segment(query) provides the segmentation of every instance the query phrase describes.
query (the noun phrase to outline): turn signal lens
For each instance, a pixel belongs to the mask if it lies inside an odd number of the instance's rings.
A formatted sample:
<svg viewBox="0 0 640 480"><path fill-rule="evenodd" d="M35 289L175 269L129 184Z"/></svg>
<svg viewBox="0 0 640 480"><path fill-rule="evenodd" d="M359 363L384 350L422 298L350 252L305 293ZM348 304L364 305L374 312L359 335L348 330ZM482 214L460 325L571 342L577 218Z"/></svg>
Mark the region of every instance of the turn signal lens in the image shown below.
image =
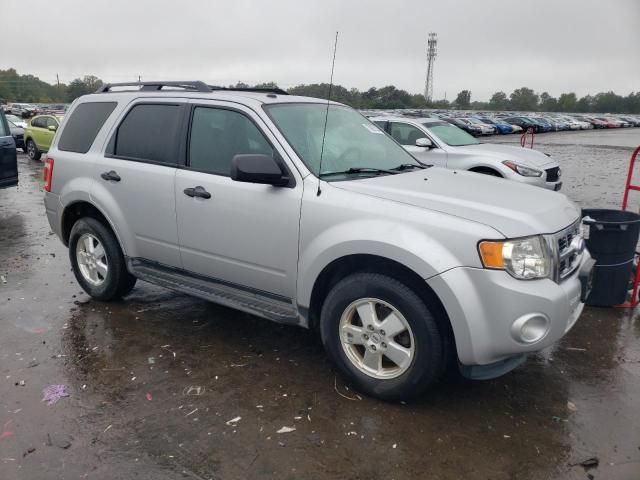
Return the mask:
<svg viewBox="0 0 640 480"><path fill-rule="evenodd" d="M504 265L503 252L504 242L482 241L479 245L479 250L482 262L485 268L504 269Z"/></svg>

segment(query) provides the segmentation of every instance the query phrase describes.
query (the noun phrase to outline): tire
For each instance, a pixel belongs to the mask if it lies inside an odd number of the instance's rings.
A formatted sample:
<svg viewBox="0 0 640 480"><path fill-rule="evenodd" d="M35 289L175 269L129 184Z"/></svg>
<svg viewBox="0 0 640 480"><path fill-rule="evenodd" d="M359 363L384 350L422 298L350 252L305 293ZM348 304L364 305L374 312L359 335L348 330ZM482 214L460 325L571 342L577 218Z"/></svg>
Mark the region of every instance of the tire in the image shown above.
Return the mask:
<svg viewBox="0 0 640 480"><path fill-rule="evenodd" d="M112 231L94 218L84 217L77 221L71 229L69 244L69 254L74 274L78 282L85 292L93 298L102 301L109 301L120 298L129 293L134 287L136 280L127 270L124 256Z"/></svg>
<svg viewBox="0 0 640 480"><path fill-rule="evenodd" d="M321 339L327 354L343 375L360 391L386 401L397 401L410 399L420 395L438 380L448 364L447 332L442 332L430 308L413 290L394 278L375 273L356 273L338 282L329 293L323 305L320 320ZM371 312L372 303L376 314L372 316L375 325L372 329L366 328L359 312ZM372 369L364 365L368 354L382 358ZM398 321L390 323L391 315L407 328L399 334L387 333L382 328L399 331ZM398 351L404 352L400 363L392 361L391 356L396 357ZM406 356L406 352L411 352L411 357ZM377 345L375 351L370 350Z"/></svg>
<svg viewBox="0 0 640 480"><path fill-rule="evenodd" d="M42 154L38 149L35 143L32 139L28 139L25 145L26 151L27 154L30 159L36 161L40 160Z"/></svg>

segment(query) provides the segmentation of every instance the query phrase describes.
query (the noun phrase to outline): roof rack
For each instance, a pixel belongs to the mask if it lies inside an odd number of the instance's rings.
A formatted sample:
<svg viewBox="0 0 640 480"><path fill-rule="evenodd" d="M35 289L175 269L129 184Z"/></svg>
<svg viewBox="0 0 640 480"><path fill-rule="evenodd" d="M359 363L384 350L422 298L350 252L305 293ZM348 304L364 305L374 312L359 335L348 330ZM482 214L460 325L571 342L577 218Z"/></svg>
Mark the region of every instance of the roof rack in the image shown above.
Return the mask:
<svg viewBox="0 0 640 480"><path fill-rule="evenodd" d="M112 87L125 87L129 86L136 87L140 87L140 91L159 91L163 89L163 87L168 87L181 88L187 90L192 90L202 92L212 92L211 88L203 82L199 81L163 81L149 82L146 81L142 82L133 82L111 83L104 84L95 93L106 93L112 91Z"/></svg>
<svg viewBox="0 0 640 480"><path fill-rule="evenodd" d="M180 88L193 91L201 92L224 91L254 92L259 93L268 93L282 95L287 95L287 92L279 88L257 88L225 87L208 85L201 81L144 81L140 82L107 83L101 86L95 93L106 93L111 92L114 87L138 87L140 91L160 91L165 87Z"/></svg>
<svg viewBox="0 0 640 480"><path fill-rule="evenodd" d="M267 93L282 95L289 95L286 91L281 89L277 87L272 88L270 87L264 88L242 87L225 87L209 85L212 90L235 91L244 92Z"/></svg>

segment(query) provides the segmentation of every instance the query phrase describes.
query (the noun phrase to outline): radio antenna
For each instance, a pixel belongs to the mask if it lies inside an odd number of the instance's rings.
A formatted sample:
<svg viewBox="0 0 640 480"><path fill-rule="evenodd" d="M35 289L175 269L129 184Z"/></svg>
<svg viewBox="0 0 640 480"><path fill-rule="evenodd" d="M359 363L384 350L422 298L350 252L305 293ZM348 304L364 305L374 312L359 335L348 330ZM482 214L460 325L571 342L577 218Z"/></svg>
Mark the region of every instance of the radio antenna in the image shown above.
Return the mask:
<svg viewBox="0 0 640 480"><path fill-rule="evenodd" d="M321 180L322 164L324 149L326 133L329 109L332 90L335 61L337 48L338 36L339 32L336 31L333 56L330 79L326 108L323 132L319 165L318 174L318 183L317 196L320 196L321 192Z"/></svg>

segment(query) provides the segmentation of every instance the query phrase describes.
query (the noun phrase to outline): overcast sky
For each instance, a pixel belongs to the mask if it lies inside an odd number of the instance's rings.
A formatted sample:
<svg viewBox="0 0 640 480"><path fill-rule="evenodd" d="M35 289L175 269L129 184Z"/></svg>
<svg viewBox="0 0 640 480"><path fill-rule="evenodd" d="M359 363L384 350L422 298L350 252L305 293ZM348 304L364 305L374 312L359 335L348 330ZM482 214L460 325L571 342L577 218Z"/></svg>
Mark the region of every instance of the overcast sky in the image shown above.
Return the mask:
<svg viewBox="0 0 640 480"><path fill-rule="evenodd" d="M286 88L302 83L328 82L335 30L340 31L334 83L361 89L392 84L414 93L423 93L426 70L426 40L428 32L437 32L439 41L434 78L434 97L452 99L461 89L470 89L474 100L487 100L493 92L527 86L539 92L547 91L554 96L573 90L579 95L610 90L623 94L640 90L640 0L538 0L531 2L484 0L447 1L413 0L225 0L171 0L0 0L0 13L4 41L0 50L0 69L15 67L19 73L31 73L48 82L54 82L57 73L65 84L79 76L92 73L106 81L125 81L142 79L200 79L215 84L273 81Z"/></svg>

